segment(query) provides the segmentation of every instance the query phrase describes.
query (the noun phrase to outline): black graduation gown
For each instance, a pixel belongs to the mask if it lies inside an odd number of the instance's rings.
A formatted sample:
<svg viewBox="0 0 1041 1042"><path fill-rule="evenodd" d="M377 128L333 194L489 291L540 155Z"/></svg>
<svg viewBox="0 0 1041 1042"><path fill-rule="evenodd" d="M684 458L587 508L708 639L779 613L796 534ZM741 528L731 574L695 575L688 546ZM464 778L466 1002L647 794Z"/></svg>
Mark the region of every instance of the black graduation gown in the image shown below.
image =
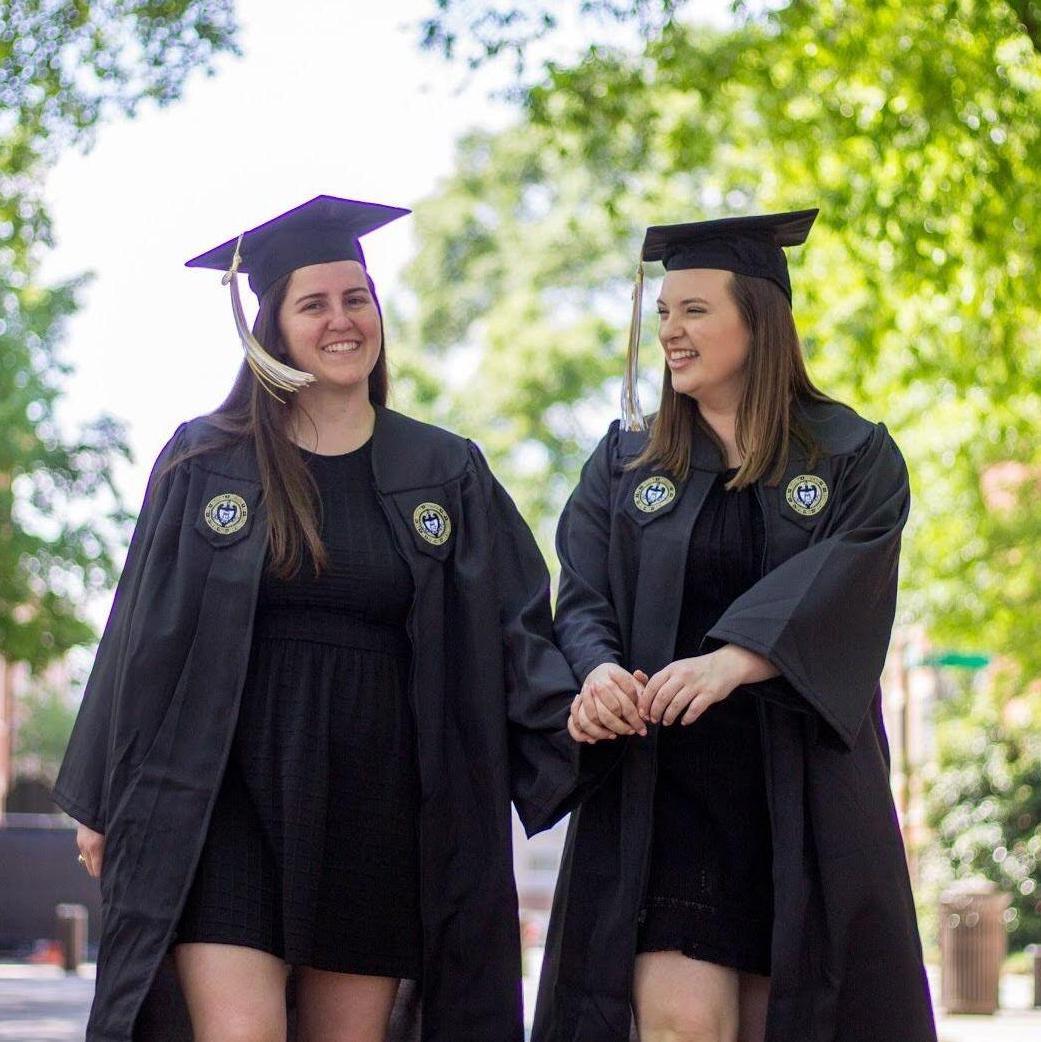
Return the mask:
<svg viewBox="0 0 1041 1042"><path fill-rule="evenodd" d="M811 403L804 408L825 455L812 468L795 452L779 487L756 486L766 530L764 577L736 600L706 637L705 651L729 641L765 655L779 668L782 677L738 690L732 697L757 697L772 829L775 914L766 1042L934 1042L935 1032L903 847L888 779L888 748L881 720L879 679L894 618L900 537L909 503L906 467L888 432L837 403ZM664 485L640 486L661 471L624 468L645 446L647 434L620 432L616 422L591 457L559 523L557 548L562 570L556 620L557 639L579 679L605 660L654 673L671 661L683 591L683 568L693 523L721 462L705 436L696 440L692 470L670 501ZM639 911L647 870L655 775L654 727L647 738L629 737L583 749L583 758L602 780L571 818L551 920L532 1042L624 1042L630 1038L632 972ZM801 480L806 474L823 480L824 489Z"/></svg>
<svg viewBox="0 0 1041 1042"><path fill-rule="evenodd" d="M377 412L372 454L376 493L416 584L409 629L414 649L410 689L417 726L421 792L420 831L423 971L421 1014L423 1042L520 1042L522 1036L519 933L511 848L511 794L529 831L551 825L573 785L578 754L564 727L576 681L553 640L546 566L523 519L472 443L381 407ZM205 418L181 426L157 462L55 791L55 799L70 815L107 836L101 890L104 913L96 992L86 1042L130 1042L190 886L233 735L249 655L256 596L265 556L267 531L255 456L250 445L198 456L154 481L165 461L206 432ZM233 532L214 531L203 518L208 503L231 492L245 501L245 523ZM142 1016L136 1037L167 1038L175 1016ZM398 1017L395 1038L420 1037L413 1016Z"/></svg>

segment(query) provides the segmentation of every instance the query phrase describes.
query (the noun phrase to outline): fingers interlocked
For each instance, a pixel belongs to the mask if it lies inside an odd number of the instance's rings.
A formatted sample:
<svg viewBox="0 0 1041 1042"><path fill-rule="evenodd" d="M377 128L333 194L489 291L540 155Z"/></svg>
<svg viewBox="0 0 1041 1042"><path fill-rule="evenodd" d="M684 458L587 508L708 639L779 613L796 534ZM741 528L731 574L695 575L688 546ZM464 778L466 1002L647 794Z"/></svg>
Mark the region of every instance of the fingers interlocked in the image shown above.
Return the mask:
<svg viewBox="0 0 1041 1042"><path fill-rule="evenodd" d="M614 663L605 663L590 672L580 692L573 701L568 727L572 737L579 741L590 743L613 739L621 735L646 734L646 726L635 705L647 676L639 671L634 675Z"/></svg>

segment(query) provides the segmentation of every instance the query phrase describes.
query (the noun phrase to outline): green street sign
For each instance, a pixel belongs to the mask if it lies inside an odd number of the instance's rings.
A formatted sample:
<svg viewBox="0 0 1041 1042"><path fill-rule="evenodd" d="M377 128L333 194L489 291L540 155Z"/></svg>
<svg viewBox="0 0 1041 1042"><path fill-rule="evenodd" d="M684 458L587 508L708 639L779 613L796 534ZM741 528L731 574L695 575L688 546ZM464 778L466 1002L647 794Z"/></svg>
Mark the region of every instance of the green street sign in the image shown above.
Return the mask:
<svg viewBox="0 0 1041 1042"><path fill-rule="evenodd" d="M927 665L967 669L981 669L987 666L992 660L992 656L986 654L951 651L937 652L924 656L921 661L923 665Z"/></svg>

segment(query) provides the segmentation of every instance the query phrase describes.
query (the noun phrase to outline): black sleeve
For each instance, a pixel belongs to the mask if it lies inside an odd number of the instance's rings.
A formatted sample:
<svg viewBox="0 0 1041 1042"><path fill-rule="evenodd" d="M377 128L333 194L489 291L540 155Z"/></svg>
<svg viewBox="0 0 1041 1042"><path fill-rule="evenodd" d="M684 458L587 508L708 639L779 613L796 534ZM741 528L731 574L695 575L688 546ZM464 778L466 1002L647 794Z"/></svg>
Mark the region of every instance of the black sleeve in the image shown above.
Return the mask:
<svg viewBox="0 0 1041 1042"><path fill-rule="evenodd" d="M532 533L507 492L491 473L477 447L471 446L473 465L484 494L494 538L494 558L500 605L500 626L504 643L506 708L509 729L511 796L529 836L554 824L571 807L568 798L577 786L578 750L566 729L569 708L578 687L568 663L554 642L551 614L549 573Z"/></svg>
<svg viewBox="0 0 1041 1042"><path fill-rule="evenodd" d="M128 553L65 755L53 792L53 800L76 820L99 832L106 830L106 794L111 748L111 719L115 694L120 682L124 650L145 565L159 527L172 512L180 516L180 508L171 498L172 475L160 478L167 464L180 450L186 425L182 424L162 451L151 472L139 517L128 549Z"/></svg>
<svg viewBox="0 0 1041 1042"><path fill-rule="evenodd" d="M555 630L558 642L580 683L597 666L605 662L622 663L623 649L614 606L611 600L608 569L611 527L611 462L618 426L616 420L582 469L579 482L564 508L557 528L556 547L561 569L555 621Z"/></svg>
<svg viewBox="0 0 1041 1042"><path fill-rule="evenodd" d="M624 647L610 590L609 571L612 513L611 479L619 426L616 419L583 467L579 482L564 508L557 528L556 547L561 569L554 625L557 641L572 667L580 685L594 668L606 662L624 665ZM579 750L579 780L571 801L575 805L587 798L622 761L630 739L623 736L610 740L602 740L592 745L575 743Z"/></svg>
<svg viewBox="0 0 1041 1042"><path fill-rule="evenodd" d="M879 425L837 473L834 509L810 546L778 566L734 602L707 636L743 646L768 658L806 702L851 747L871 705L884 662L895 614L901 534L909 509L908 477L903 458L884 426Z"/></svg>

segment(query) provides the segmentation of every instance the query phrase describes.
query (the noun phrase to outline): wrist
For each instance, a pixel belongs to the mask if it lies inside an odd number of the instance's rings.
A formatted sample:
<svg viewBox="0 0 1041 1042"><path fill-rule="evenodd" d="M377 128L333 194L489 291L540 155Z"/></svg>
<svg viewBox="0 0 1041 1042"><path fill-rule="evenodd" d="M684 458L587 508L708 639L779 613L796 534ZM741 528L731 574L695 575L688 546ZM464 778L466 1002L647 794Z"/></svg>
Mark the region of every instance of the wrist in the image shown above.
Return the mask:
<svg viewBox="0 0 1041 1042"><path fill-rule="evenodd" d="M748 667L748 663L741 654L742 649L734 645L728 644L714 652L731 689L745 683L745 676Z"/></svg>
<svg viewBox="0 0 1041 1042"><path fill-rule="evenodd" d="M778 675L778 671L768 659L757 653L736 644L727 644L717 652L724 659L725 667L730 675L736 678L735 686L758 682Z"/></svg>

